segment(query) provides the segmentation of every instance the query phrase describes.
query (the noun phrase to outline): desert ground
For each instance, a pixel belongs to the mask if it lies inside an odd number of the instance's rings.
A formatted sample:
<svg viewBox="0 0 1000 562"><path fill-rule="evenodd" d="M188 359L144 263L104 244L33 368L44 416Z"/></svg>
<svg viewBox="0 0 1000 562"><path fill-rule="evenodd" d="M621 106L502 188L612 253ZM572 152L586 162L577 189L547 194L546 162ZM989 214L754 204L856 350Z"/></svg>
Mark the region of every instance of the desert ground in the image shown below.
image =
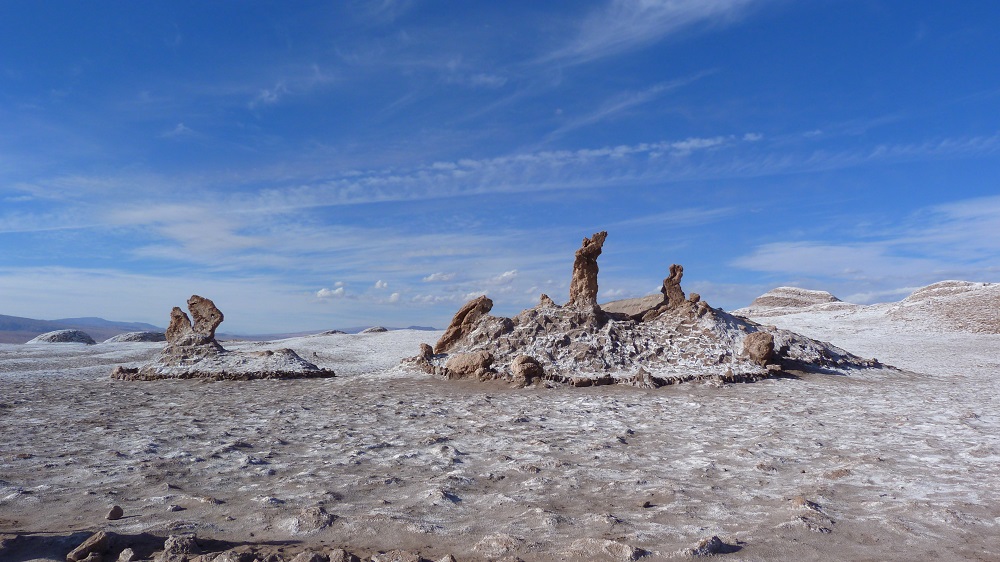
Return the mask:
<svg viewBox="0 0 1000 562"><path fill-rule="evenodd" d="M848 374L794 373L749 384L687 383L660 388L540 386L518 389L497 382L451 381L399 366L442 333L421 331L325 335L270 342L222 342L234 350L292 349L318 366L336 371L336 378L208 382L200 380L122 381L108 377L115 365L138 366L156 356L163 343L0 345L0 561L58 560L97 530L133 537L138 558L151 558L169 534L194 534L205 549L257 548L285 561L306 550L324 553L340 547L366 559L398 548L433 561L451 555L457 560L662 560L688 557L698 541L717 535L726 546L715 555L732 560L1000 560L1000 335L901 320L879 309L813 307L756 317L898 368ZM112 505L123 507L122 519L105 519Z"/></svg>

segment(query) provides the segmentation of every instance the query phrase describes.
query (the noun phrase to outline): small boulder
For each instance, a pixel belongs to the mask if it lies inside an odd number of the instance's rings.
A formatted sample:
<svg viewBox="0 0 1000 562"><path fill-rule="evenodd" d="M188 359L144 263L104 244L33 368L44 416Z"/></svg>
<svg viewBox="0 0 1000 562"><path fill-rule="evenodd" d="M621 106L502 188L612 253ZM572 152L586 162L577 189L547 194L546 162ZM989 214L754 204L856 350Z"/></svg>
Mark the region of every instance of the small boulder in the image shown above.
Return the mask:
<svg viewBox="0 0 1000 562"><path fill-rule="evenodd" d="M197 543L194 535L188 534L183 535L170 535L166 540L164 544L164 550L156 556L155 562L189 562L193 557L188 555L195 555L202 554L201 548Z"/></svg>
<svg viewBox="0 0 1000 562"><path fill-rule="evenodd" d="M76 548L66 555L67 562L79 562L85 560L93 554L101 555L107 552L110 546L111 538L109 534L103 531L100 531L91 536Z"/></svg>
<svg viewBox="0 0 1000 562"><path fill-rule="evenodd" d="M446 363L445 368L449 379L455 379L476 378L488 371L494 360L494 356L490 352L484 351L475 351L475 352L456 354L450 357Z"/></svg>
<svg viewBox="0 0 1000 562"><path fill-rule="evenodd" d="M526 355L519 355L511 364L511 370L514 377L514 382L526 386L532 384L535 380L544 376L544 369L540 363L533 357Z"/></svg>
<svg viewBox="0 0 1000 562"><path fill-rule="evenodd" d="M330 551L328 555L329 562L360 562L360 559L356 556L342 549L335 549Z"/></svg>
<svg viewBox="0 0 1000 562"><path fill-rule="evenodd" d="M123 508L121 506L115 505L110 510L106 517L107 520L117 520L122 518L124 514Z"/></svg>
<svg viewBox="0 0 1000 562"><path fill-rule="evenodd" d="M329 557L311 550L307 550L298 554L290 560L293 562L328 562Z"/></svg>
<svg viewBox="0 0 1000 562"><path fill-rule="evenodd" d="M774 340L773 335L767 332L759 331L748 334L744 340L744 352L751 360L761 366L765 366L773 360L774 356Z"/></svg>

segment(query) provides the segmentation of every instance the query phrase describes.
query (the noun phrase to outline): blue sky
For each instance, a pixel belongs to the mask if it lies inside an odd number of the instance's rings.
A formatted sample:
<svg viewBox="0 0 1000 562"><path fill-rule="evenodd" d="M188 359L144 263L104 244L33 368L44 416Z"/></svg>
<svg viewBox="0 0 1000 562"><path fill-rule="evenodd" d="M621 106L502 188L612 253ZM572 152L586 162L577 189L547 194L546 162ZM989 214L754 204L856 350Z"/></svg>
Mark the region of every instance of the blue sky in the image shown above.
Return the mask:
<svg viewBox="0 0 1000 562"><path fill-rule="evenodd" d="M1000 280L1000 2L789 0L669 0L541 2L380 1L330 2L5 2L0 5L0 313L41 318L94 316L166 325L169 309L195 293L214 299L227 316L225 332L264 333L375 324L444 326L463 301L484 291L494 299L496 313L511 314L536 303L541 292L566 301L573 252L585 235L608 229L600 279L602 300L654 293L673 262L685 265L684 287L729 310L780 284L827 290L854 303L897 300L916 287L945 279Z"/></svg>

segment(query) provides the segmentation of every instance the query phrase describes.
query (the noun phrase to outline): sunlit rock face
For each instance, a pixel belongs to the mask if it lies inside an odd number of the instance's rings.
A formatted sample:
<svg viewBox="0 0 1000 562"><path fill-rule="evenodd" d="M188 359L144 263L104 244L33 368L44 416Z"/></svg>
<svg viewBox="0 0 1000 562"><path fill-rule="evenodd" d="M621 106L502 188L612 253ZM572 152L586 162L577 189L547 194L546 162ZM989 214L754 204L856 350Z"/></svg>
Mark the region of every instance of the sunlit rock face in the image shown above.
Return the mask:
<svg viewBox="0 0 1000 562"><path fill-rule="evenodd" d="M219 380L244 380L264 378L307 378L336 376L333 371L320 368L300 357L291 349L281 349L256 352L232 352L225 349L215 338L216 330L224 319L224 315L211 300L194 294L187 302L191 317L178 307L173 308L170 315L170 323L166 333L167 344L155 360L138 368L119 366L112 371L111 377L122 380L153 380L171 378L203 378Z"/></svg>
<svg viewBox="0 0 1000 562"><path fill-rule="evenodd" d="M574 258L569 302L561 307L543 294L538 305L510 318L489 315L493 302L484 296L464 304L430 356L425 351L404 363L450 379L502 380L521 386L532 384L566 384L577 386L620 384L648 388L695 380L712 380L722 382L748 382L768 377L787 369L809 369L846 370L881 366L876 362L863 359L833 346L784 330L764 326L714 308L693 293L687 298L681 286L684 268L676 263L670 266L659 296L610 303L606 310L596 303L598 263L607 232L600 232L584 239Z"/></svg>

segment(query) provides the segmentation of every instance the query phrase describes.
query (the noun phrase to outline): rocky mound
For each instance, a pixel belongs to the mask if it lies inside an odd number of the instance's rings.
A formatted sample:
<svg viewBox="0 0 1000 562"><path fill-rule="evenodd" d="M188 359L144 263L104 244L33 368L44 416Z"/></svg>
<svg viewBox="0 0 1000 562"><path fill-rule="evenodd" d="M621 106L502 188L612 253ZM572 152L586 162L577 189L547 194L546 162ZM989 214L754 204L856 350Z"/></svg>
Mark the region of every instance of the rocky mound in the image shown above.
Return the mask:
<svg viewBox="0 0 1000 562"><path fill-rule="evenodd" d="M117 335L105 340L104 343L147 342L166 342L166 333L158 332L140 331L142 332L130 332Z"/></svg>
<svg viewBox="0 0 1000 562"><path fill-rule="evenodd" d="M96 344L95 340L88 334L79 330L68 330L58 330L39 335L26 343L30 344L41 343L81 343L89 345Z"/></svg>
<svg viewBox="0 0 1000 562"><path fill-rule="evenodd" d="M794 287L779 287L769 291L758 297L747 307L733 311L733 314L746 317L762 317L789 314L811 310L846 310L855 308L859 305L844 302L827 291L811 290Z"/></svg>
<svg viewBox="0 0 1000 562"><path fill-rule="evenodd" d="M906 298L890 307L886 312L886 316L893 320L951 331L1000 334L1000 283L981 283L949 280L936 283L916 290Z"/></svg>
<svg viewBox="0 0 1000 562"><path fill-rule="evenodd" d="M780 287L761 295L748 307L733 311L737 316L760 319L790 315L835 312L839 315L862 318L869 322L873 319L883 319L896 329L922 333L951 332L1000 334L1000 284L949 280L932 284L916 290L902 301L864 306L842 302L826 292Z"/></svg>
<svg viewBox="0 0 1000 562"><path fill-rule="evenodd" d="M335 376L333 371L322 369L300 357L290 349L269 350L258 352L233 352L224 349L215 338L216 329L224 319L222 312L208 299L195 295L188 300L188 307L194 322L177 306L171 312L171 322L165 334L167 345L153 362L138 368L116 367L111 374L112 378L123 380L155 380L169 378L204 378L216 380L244 380L266 378L306 378Z"/></svg>
<svg viewBox="0 0 1000 562"><path fill-rule="evenodd" d="M380 326L374 326L363 330L359 333L364 334L381 333L388 332L387 328Z"/></svg>
<svg viewBox="0 0 1000 562"><path fill-rule="evenodd" d="M710 379L727 382L752 381L789 369L830 369L839 371L881 366L837 348L787 331L760 325L711 307L696 294L686 297L680 285L684 268L672 264L669 276L663 280L660 298L647 300L644 306L617 307L613 313L596 304L598 259L607 233L602 232L584 240L574 263L569 302L562 307L543 294L538 305L511 318L491 316L492 301L483 295L462 307L434 348L424 345L419 356L409 359L407 363L448 378L501 379L524 385L543 380L580 386L623 384L649 388L686 381Z"/></svg>

